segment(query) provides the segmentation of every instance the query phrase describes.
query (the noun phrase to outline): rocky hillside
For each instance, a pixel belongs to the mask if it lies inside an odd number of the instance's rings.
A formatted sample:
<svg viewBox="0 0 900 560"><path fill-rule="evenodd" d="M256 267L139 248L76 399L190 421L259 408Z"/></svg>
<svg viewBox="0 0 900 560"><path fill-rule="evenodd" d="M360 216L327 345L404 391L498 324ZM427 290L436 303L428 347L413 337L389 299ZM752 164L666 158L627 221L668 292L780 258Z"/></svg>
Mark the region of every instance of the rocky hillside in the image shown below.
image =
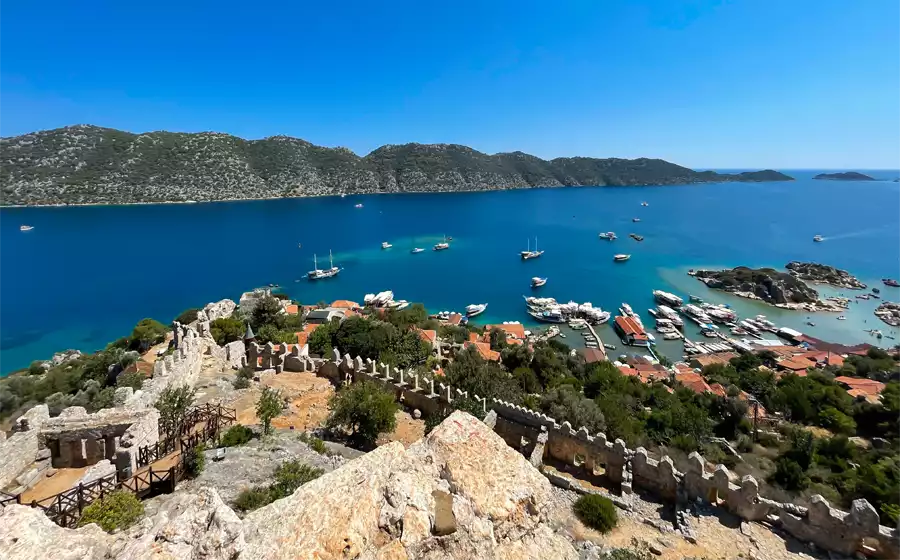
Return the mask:
<svg viewBox="0 0 900 560"><path fill-rule="evenodd" d="M18 205L195 201L388 192L436 192L586 185L661 185L737 181L748 182L793 180L789 176L770 170L729 175L709 171L699 172L658 159L633 159L560 158L548 161L519 152L488 155L464 146L411 144L382 146L363 158L344 148L324 148L296 138L281 136L252 141L220 133L193 134L158 132L139 134L86 125L81 125L0 139L0 189L3 205Z"/></svg>
<svg viewBox="0 0 900 560"><path fill-rule="evenodd" d="M77 530L59 529L38 509L13 505L0 511L0 557L23 560L92 559L203 558L207 560L322 558L473 560L526 558L538 560L575 560L580 557L574 539L554 521L551 485L548 480L479 420L457 411L425 438L405 451L401 443L387 444L299 488L294 494L255 511L241 521L211 487L168 496L155 512L125 532L110 536L91 525Z"/></svg>
<svg viewBox="0 0 900 560"><path fill-rule="evenodd" d="M867 286L847 271L826 265L815 263L808 263L796 261L792 261L784 266L793 275L802 280L811 282L831 285L836 287L852 289L865 289Z"/></svg>
<svg viewBox="0 0 900 560"><path fill-rule="evenodd" d="M801 303L814 303L818 301L818 292L790 274L778 271L771 268L752 269L747 267L737 267L730 270L711 271L707 270L700 270L695 273L696 277L701 280L710 288L733 292L740 292L753 294L762 300L772 304Z"/></svg>

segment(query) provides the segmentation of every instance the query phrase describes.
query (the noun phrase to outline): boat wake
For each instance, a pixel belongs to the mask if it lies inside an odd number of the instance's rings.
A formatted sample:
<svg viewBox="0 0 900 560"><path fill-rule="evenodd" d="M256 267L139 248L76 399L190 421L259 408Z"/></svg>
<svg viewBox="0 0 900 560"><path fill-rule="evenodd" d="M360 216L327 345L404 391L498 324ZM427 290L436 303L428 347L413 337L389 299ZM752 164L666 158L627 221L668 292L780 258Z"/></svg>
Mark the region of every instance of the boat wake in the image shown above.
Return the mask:
<svg viewBox="0 0 900 560"><path fill-rule="evenodd" d="M841 234L829 236L823 236L822 241L830 241L851 238L869 236L896 227L890 224L887 224L876 228L872 228Z"/></svg>

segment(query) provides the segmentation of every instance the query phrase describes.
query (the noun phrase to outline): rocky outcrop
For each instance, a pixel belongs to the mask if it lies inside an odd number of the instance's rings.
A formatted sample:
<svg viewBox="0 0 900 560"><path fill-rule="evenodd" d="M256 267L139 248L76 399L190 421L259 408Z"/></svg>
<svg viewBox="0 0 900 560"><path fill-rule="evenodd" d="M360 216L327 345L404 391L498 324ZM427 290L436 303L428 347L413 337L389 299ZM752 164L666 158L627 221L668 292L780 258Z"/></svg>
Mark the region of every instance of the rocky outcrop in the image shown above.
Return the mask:
<svg viewBox="0 0 900 560"><path fill-rule="evenodd" d="M217 319L230 317L236 308L236 303L232 300L228 299L224 299L217 302L207 304L202 310L206 316L207 320L211 322Z"/></svg>
<svg viewBox="0 0 900 560"><path fill-rule="evenodd" d="M115 539L94 524L75 530L61 528L52 522L40 509L16 505L0 509L0 558L15 560L101 560L112 558L111 552Z"/></svg>
<svg viewBox="0 0 900 560"><path fill-rule="evenodd" d="M785 265L790 274L801 280L814 283L825 284L841 288L852 289L866 289L867 285L861 282L847 271L826 265L815 263L809 263L796 261L792 261Z"/></svg>
<svg viewBox="0 0 900 560"><path fill-rule="evenodd" d="M752 269L747 267L737 267L733 269L716 271L700 270L695 272L695 276L709 287L738 294L752 294L758 299L773 304L804 303L813 303L818 301L818 292L790 274L780 272L771 268Z"/></svg>
<svg viewBox="0 0 900 560"><path fill-rule="evenodd" d="M874 314L885 323L891 326L900 326L900 303L888 302L883 302L875 309Z"/></svg>
<svg viewBox="0 0 900 560"><path fill-rule="evenodd" d="M820 180L832 180L855 181L874 181L874 178L864 174L856 172L840 172L838 173L824 173L814 176L813 179Z"/></svg>
<svg viewBox="0 0 900 560"><path fill-rule="evenodd" d="M49 411L47 405L39 405L32 408L19 418L13 429L14 433L10 436L0 441L0 489L4 488L15 480L27 468L36 460L39 451L40 435L40 430L43 423L49 420Z"/></svg>
<svg viewBox="0 0 900 560"><path fill-rule="evenodd" d="M22 205L226 200L330 195L348 193L417 192L449 192L561 186L662 185L719 182L787 181L793 178L773 170L732 174L693 170L659 159L602 159L582 157L560 158L548 161L520 152L487 155L462 145L414 143L382 146L363 158L346 149L316 146L303 140L282 136L250 141L220 133L181 134L162 132L136 134L93 126L81 125L0 139L0 186L4 194L3 204Z"/></svg>

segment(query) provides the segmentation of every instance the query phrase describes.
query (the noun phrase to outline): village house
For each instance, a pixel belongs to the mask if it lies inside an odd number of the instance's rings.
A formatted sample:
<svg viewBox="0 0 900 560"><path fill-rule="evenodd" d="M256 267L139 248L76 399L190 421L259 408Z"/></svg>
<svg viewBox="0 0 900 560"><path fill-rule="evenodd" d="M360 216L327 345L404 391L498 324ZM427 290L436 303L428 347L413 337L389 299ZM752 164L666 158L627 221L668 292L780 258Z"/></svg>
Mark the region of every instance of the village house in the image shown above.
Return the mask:
<svg viewBox="0 0 900 560"><path fill-rule="evenodd" d="M880 395L886 384L875 380L845 376L837 376L834 380L843 386L852 397L874 403L880 402Z"/></svg>

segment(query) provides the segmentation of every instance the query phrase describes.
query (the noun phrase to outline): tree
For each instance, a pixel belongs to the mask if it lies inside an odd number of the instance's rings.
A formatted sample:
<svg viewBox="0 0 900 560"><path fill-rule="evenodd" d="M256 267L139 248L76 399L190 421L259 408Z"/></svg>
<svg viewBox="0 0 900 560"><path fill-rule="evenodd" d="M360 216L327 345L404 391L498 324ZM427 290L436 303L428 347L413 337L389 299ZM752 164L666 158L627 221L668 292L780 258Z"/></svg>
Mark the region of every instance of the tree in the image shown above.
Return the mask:
<svg viewBox="0 0 900 560"><path fill-rule="evenodd" d="M851 435L855 433L856 429L856 422L849 416L831 406L819 412L818 417L818 421L819 425L837 434L847 434Z"/></svg>
<svg viewBox="0 0 900 560"><path fill-rule="evenodd" d="M251 429L240 424L235 424L228 429L219 439L219 447L230 447L244 444L250 441L253 437L253 433Z"/></svg>
<svg viewBox="0 0 900 560"><path fill-rule="evenodd" d="M124 529L130 526L144 514L144 505L135 495L126 490L115 490L88 505L84 510L81 519L77 522L80 527L94 522L107 532L111 532L117 529Z"/></svg>
<svg viewBox="0 0 900 560"><path fill-rule="evenodd" d="M364 381L345 386L329 399L330 414L325 425L331 429L339 428L350 432L351 439L359 445L373 446L379 434L392 431L396 424L395 414L398 408L393 395L381 389L374 382Z"/></svg>
<svg viewBox="0 0 900 560"><path fill-rule="evenodd" d="M134 328L130 337L130 348L137 350L144 353L149 347L162 342L169 330L165 325L151 318L147 318L138 322Z"/></svg>
<svg viewBox="0 0 900 560"><path fill-rule="evenodd" d="M270 296L259 299L250 316L250 323L254 329L258 329L265 325L274 325L276 328L280 326L279 319L284 313L282 305L280 301L273 297Z"/></svg>
<svg viewBox="0 0 900 560"><path fill-rule="evenodd" d="M802 490L809 485L809 479L806 474L804 469L797 462L785 457L780 457L776 462L776 471L771 475L770 480L785 489L791 491L797 491Z"/></svg>
<svg viewBox="0 0 900 560"><path fill-rule="evenodd" d="M187 385L177 387L169 386L161 393L155 405L160 414L159 427L170 438L179 436L184 428L184 423L187 412L193 404L197 390Z"/></svg>
<svg viewBox="0 0 900 560"><path fill-rule="evenodd" d="M210 334L219 346L223 346L228 343L242 339L245 327L241 320L236 317L220 317L210 323Z"/></svg>
<svg viewBox="0 0 900 560"><path fill-rule="evenodd" d="M492 328L489 334L490 346L491 350L500 351L504 350L507 345L506 338L506 333L502 329L496 328Z"/></svg>
<svg viewBox="0 0 900 560"><path fill-rule="evenodd" d="M185 453L183 465L184 465L185 473L191 478L195 478L201 474L205 467L205 444L201 443L186 451L182 451Z"/></svg>
<svg viewBox="0 0 900 560"><path fill-rule="evenodd" d="M173 321L183 324L188 324L193 322L197 320L198 312L201 310L198 308L189 308L177 316Z"/></svg>
<svg viewBox="0 0 900 560"><path fill-rule="evenodd" d="M43 362L38 360L32 362L27 370L29 375L40 375L46 373L47 370L43 367Z"/></svg>
<svg viewBox="0 0 900 560"><path fill-rule="evenodd" d="M270 433L270 428L271 420L280 414L283 409L283 398L279 390L268 387L264 387L257 403L256 410L257 415L263 423L265 436Z"/></svg>
<svg viewBox="0 0 900 560"><path fill-rule="evenodd" d="M138 371L122 372L116 379L116 387L130 387L137 391L142 388L145 377L143 374Z"/></svg>
<svg viewBox="0 0 900 560"><path fill-rule="evenodd" d="M541 408L545 413L554 418L560 423L568 421L575 430L583 426L588 428L591 434L602 432L606 427L605 419L601 411L593 401L582 396L571 385L561 385L550 390L542 399Z"/></svg>

